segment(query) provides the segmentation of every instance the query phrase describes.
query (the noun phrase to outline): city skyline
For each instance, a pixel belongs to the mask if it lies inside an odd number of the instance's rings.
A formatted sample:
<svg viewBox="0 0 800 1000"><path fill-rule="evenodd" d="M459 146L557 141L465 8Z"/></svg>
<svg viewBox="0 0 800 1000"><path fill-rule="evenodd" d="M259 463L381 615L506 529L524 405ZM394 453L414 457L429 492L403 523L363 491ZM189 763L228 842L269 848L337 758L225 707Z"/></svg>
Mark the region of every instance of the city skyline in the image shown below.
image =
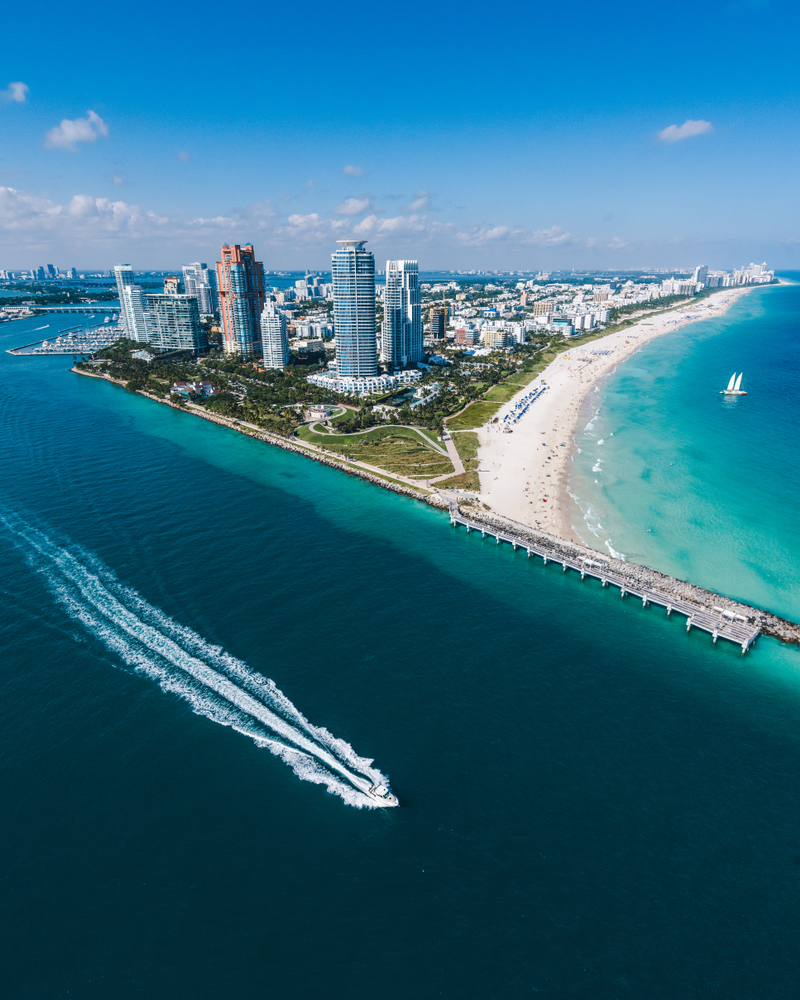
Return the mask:
<svg viewBox="0 0 800 1000"><path fill-rule="evenodd" d="M217 9L200 5L182 24L182 44L147 27L147 5L141 12L141 45L159 71L141 80L129 61L88 63L80 75L69 71L75 48L102 49L129 24L121 13L90 3L79 23L68 10L51 10L29 42L24 8L10 9L3 27L16 44L8 48L0 91L0 253L7 267L22 268L49 259L69 260L80 269L97 268L107 259L137 259L148 269L168 267L171 260L209 259L223 240L258 243L267 268L324 267L331 239L363 237L383 260L422 256L431 268L549 269L677 266L687 259L715 259L723 268L762 258L784 269L800 261L800 212L781 193L791 189L797 152L792 40L800 13L783 0L730 0L700 8L682 0L670 10L671 22L692 24L678 51L663 19L627 2L603 10L583 2L561 11L514 3L482 16L480 29L445 4L435 6L414 30L397 37L390 12L379 9L340 25L320 3L304 8L309 24L328 27L304 33L302 48L287 43L263 66L259 40L270 26L271 8L253 11L252 31L215 36L213 63L198 59ZM385 54L354 102L339 102L329 76L330 58L357 65L381 36ZM216 78L216 64L227 60L248 66L248 83L233 105ZM462 62L503 57L504 74L456 72ZM404 67L402 106L384 99L399 59Z"/></svg>

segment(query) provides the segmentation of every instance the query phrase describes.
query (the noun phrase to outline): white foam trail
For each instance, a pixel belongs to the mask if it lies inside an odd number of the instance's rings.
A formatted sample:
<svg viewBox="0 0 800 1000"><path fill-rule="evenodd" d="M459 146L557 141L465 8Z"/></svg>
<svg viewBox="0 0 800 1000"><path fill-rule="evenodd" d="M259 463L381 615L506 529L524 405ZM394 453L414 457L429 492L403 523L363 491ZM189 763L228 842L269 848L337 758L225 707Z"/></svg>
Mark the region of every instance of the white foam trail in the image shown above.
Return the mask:
<svg viewBox="0 0 800 1000"><path fill-rule="evenodd" d="M302 779L324 784L354 807L374 807L374 801L365 794L370 785L389 781L373 765L373 761L359 757L348 743L336 738L324 728L313 726L274 683L218 647L212 646L190 629L173 621L159 609L148 604L137 592L120 584L112 572L94 556L75 547L60 546L15 515L7 515L0 518L24 549L29 563L42 572L54 594L71 615L121 657L126 664L156 680L162 688L188 700L194 711L247 735L285 761Z"/></svg>

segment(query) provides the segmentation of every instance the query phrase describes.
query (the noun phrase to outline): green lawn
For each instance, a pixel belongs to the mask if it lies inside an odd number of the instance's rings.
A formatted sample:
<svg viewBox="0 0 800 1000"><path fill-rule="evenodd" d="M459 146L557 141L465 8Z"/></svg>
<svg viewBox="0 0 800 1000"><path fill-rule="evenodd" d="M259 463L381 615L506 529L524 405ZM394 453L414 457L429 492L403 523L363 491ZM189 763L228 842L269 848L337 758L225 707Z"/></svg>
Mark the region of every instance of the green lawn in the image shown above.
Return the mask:
<svg viewBox="0 0 800 1000"><path fill-rule="evenodd" d="M478 428L488 421L497 411L502 403L478 400L472 403L459 415L447 420L447 426L452 430L465 430Z"/></svg>
<svg viewBox="0 0 800 1000"><path fill-rule="evenodd" d="M426 445L423 438L412 429L401 427L380 427L352 435L320 434L310 432L306 425L298 429L298 435L302 440L322 446L328 450L354 460L377 466L388 471L414 477L432 477L444 474L453 469L449 459Z"/></svg>
<svg viewBox="0 0 800 1000"><path fill-rule="evenodd" d="M494 386L484 394L483 399L501 403L507 402L520 391L521 386L506 381Z"/></svg>

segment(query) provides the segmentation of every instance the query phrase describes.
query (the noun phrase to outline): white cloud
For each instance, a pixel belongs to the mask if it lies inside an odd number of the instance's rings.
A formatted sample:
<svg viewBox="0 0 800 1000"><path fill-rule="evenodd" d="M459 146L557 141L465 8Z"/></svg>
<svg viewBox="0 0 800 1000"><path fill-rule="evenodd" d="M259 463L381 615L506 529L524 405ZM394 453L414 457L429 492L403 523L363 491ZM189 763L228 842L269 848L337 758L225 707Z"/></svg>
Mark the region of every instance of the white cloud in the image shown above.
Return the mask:
<svg viewBox="0 0 800 1000"><path fill-rule="evenodd" d="M351 197L334 209L334 213L338 215L345 215L350 216L362 214L370 207L370 201L368 197L355 198Z"/></svg>
<svg viewBox="0 0 800 1000"><path fill-rule="evenodd" d="M671 125L661 131L657 134L659 139L664 142L672 143L698 135L707 133L714 130L710 122L702 120L687 120L681 126Z"/></svg>
<svg viewBox="0 0 800 1000"><path fill-rule="evenodd" d="M98 136L107 136L109 132L108 127L101 117L93 111L89 110L86 117L73 120L63 119L59 126L55 127L48 132L45 141L45 145L52 148L74 149L77 142L94 142Z"/></svg>
<svg viewBox="0 0 800 1000"><path fill-rule="evenodd" d="M25 83L17 81L18 82L11 82L6 90L0 92L0 96L5 100L21 103L25 102L30 88Z"/></svg>
<svg viewBox="0 0 800 1000"><path fill-rule="evenodd" d="M386 219L372 210L362 218L346 215L338 218L317 212L285 214L268 200L191 219L159 215L123 201L79 193L61 203L6 187L0 187L0 256L24 254L32 261L50 252L86 262L83 266L104 266L115 257L140 260L142 266L174 267L174 260L192 253L214 256L222 242L253 242L268 267L319 266L336 247L335 240L350 236L369 240L377 254L404 256L433 264L458 259L475 266L491 258L496 265L535 259L545 267L556 248L570 249L586 243L555 226L540 231L491 223L479 223L468 227L418 213L401 213ZM621 240L615 240L614 249L621 249Z"/></svg>
<svg viewBox="0 0 800 1000"><path fill-rule="evenodd" d="M346 165L340 172L345 175L360 177L365 175L366 171L359 166L351 165Z"/></svg>
<svg viewBox="0 0 800 1000"><path fill-rule="evenodd" d="M464 246L481 246L503 241L524 246L536 245L541 246L556 246L574 242L574 238L570 232L562 232L561 227L555 226L545 230L538 230L512 229L506 226L497 226L475 225L455 234L456 238Z"/></svg>
<svg viewBox="0 0 800 1000"><path fill-rule="evenodd" d="M419 212L430 206L431 202L428 191L416 191L415 200L408 205L402 206L401 210L409 212Z"/></svg>
<svg viewBox="0 0 800 1000"><path fill-rule="evenodd" d="M181 161L187 162L191 159L191 155L188 151L180 151L176 154L176 158Z"/></svg>
<svg viewBox="0 0 800 1000"><path fill-rule="evenodd" d="M616 250L623 249L629 246L629 243L625 242L618 237L614 237L608 245L608 249Z"/></svg>
<svg viewBox="0 0 800 1000"><path fill-rule="evenodd" d="M54 235L65 235L75 240L90 238L92 234L118 233L136 231L142 233L151 233L169 221L166 217L160 217L151 212L142 212L138 206L77 193L65 206L46 199L24 194L13 188L0 186L0 222L4 231L27 232L41 239Z"/></svg>

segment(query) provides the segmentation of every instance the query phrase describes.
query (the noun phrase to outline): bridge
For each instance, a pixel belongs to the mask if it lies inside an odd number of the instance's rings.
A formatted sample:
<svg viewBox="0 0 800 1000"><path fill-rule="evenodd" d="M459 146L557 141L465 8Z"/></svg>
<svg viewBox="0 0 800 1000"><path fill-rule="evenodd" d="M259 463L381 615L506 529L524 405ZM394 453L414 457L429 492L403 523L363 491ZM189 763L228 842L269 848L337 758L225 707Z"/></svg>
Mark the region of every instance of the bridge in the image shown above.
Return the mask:
<svg viewBox="0 0 800 1000"><path fill-rule="evenodd" d="M541 542L536 543L517 535L465 517L455 502L450 504L451 525L464 525L468 531L480 531L482 536L495 537L497 544L504 542L526 550L528 557L541 556L545 565L549 562L559 563L565 573L568 568L579 572L582 580L586 575L600 580L603 587L610 584L619 588L622 597L629 595L641 599L643 608L652 603L665 607L669 616L674 611L687 618L687 633L693 626L711 634L714 644L720 636L741 646L743 655L760 634L760 628L754 626L743 616L717 606L707 607L687 601L677 595L645 587L611 570L601 562L586 558L570 558Z"/></svg>
<svg viewBox="0 0 800 1000"><path fill-rule="evenodd" d="M105 305L98 303L93 305L47 306L41 306L31 305L30 308L36 310L37 313L60 314L81 314L85 315L89 314L106 313L117 316L120 311L120 306L116 305Z"/></svg>

